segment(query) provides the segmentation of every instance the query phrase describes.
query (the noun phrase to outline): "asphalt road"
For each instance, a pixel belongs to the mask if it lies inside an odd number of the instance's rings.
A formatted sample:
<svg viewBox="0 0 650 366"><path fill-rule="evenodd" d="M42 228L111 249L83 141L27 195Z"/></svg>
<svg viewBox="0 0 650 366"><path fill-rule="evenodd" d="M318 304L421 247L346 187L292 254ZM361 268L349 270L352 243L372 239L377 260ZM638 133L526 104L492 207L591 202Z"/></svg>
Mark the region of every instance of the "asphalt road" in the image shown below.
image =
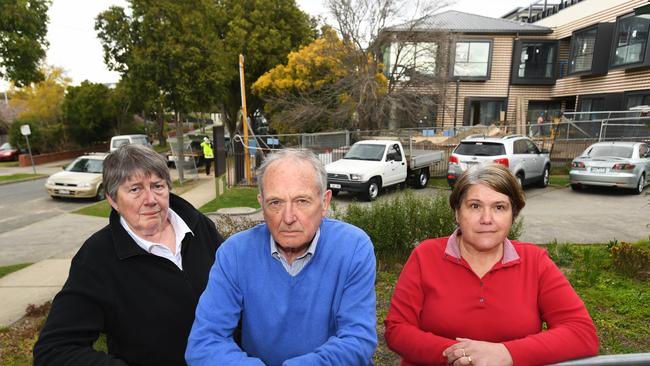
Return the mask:
<svg viewBox="0 0 650 366"><path fill-rule="evenodd" d="M93 203L91 199L61 199L55 200L49 197L44 188L45 178L36 180L0 185L0 233L14 230L39 221L50 218L62 213L72 211Z"/></svg>
<svg viewBox="0 0 650 366"><path fill-rule="evenodd" d="M627 241L636 241L650 237L650 194L650 187L646 188L644 194L638 195L631 194L626 191L600 188L591 188L576 192L566 187L550 187L544 188L526 188L526 205L520 214L524 221L524 230L520 240L540 244L550 243L556 240L560 243L566 242L577 243L606 243L612 240ZM372 203L357 201L353 195L341 193L334 201L338 208L343 208L353 202L366 206ZM391 189L382 193L377 201L389 200L399 194L401 190ZM411 190L418 195L437 195L438 189Z"/></svg>

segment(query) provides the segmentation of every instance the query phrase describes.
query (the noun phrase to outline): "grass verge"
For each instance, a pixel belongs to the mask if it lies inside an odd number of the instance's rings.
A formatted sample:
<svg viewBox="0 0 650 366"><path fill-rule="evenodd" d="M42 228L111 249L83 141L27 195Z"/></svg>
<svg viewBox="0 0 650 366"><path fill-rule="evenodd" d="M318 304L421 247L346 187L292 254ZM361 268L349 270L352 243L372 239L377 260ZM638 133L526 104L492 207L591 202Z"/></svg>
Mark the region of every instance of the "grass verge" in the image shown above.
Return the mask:
<svg viewBox="0 0 650 366"><path fill-rule="evenodd" d="M563 187L568 185L569 183L569 176L567 175L551 175L549 178L549 184L552 185L557 186L561 186Z"/></svg>
<svg viewBox="0 0 650 366"><path fill-rule="evenodd" d="M259 208L260 206L257 200L257 196L258 192L257 188L245 187L229 189L220 197L203 205L199 210L204 213L216 211L221 208L240 207L244 207Z"/></svg>
<svg viewBox="0 0 650 366"><path fill-rule="evenodd" d="M433 178L430 178L427 186L430 187L442 188L446 189L450 189L449 185L446 178L435 177L431 177Z"/></svg>
<svg viewBox="0 0 650 366"><path fill-rule="evenodd" d="M37 174L19 173L15 173L17 174L1 175L0 176L0 183L9 183L22 181L42 178L48 176L45 174Z"/></svg>
<svg viewBox="0 0 650 366"><path fill-rule="evenodd" d="M17 167L19 166L19 162L17 161L7 161L5 162L0 162L0 167Z"/></svg>
<svg viewBox="0 0 650 366"><path fill-rule="evenodd" d="M0 278L1 278L11 273L19 270L28 266L32 264L33 263L19 263L21 264L17 264L6 266L4 266L0 267Z"/></svg>

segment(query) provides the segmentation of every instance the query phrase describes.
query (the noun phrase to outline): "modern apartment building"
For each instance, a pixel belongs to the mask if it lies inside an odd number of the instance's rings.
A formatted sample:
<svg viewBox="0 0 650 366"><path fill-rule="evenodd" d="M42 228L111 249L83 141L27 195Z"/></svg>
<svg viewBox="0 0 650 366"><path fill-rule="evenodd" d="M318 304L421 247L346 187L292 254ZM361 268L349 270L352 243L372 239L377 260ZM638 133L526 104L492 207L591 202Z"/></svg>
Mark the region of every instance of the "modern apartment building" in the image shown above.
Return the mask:
<svg viewBox="0 0 650 366"><path fill-rule="evenodd" d="M425 61L435 57L430 52L412 55L410 65L418 72L433 72L450 82L439 84L427 91L437 99L437 109L431 112L432 127L466 126L492 123L522 126L535 121L541 116L547 121L551 121L565 111L599 111L626 110L637 105L650 105L650 49L649 45L650 7L648 0L564 0L546 9L537 9L533 16L517 21L452 11L437 14L417 24L408 24L388 29L394 44L385 48L385 71L393 70L395 43L426 39L425 34L447 34L445 44L438 44L435 50L449 50L435 53L437 67L433 68ZM519 8L505 16L512 18L525 14L526 10Z"/></svg>

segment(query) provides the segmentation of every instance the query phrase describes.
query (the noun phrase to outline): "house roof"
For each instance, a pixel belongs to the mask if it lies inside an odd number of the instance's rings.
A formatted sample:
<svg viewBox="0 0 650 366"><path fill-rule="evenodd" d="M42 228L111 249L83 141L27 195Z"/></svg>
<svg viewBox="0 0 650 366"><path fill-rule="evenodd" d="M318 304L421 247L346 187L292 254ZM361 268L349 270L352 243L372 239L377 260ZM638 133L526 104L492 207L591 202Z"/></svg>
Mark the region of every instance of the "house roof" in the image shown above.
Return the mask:
<svg viewBox="0 0 650 366"><path fill-rule="evenodd" d="M451 10L440 13L435 14L422 19L387 28L387 31L412 31L417 32L437 30L458 33L481 34L489 33L492 34L496 33L507 34L517 33L522 34L548 34L552 32L551 28L499 18L495 18Z"/></svg>

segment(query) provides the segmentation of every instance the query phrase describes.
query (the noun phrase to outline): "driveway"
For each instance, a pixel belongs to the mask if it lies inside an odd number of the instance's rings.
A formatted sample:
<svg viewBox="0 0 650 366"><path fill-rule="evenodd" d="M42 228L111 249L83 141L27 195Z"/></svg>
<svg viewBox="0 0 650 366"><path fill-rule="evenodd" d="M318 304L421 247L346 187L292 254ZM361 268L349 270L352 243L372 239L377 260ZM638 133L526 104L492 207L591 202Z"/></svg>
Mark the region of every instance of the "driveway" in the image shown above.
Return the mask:
<svg viewBox="0 0 650 366"><path fill-rule="evenodd" d="M524 221L524 230L520 240L540 244L545 244L557 239L558 242L585 243L606 243L611 240L628 241L636 241L648 238L650 234L650 196L629 194L627 191L596 188L575 192L568 188L550 187L544 188L526 188L526 205L520 214ZM340 194L334 201L338 209L343 209L351 203L356 202L362 205L371 205L367 202L357 202L352 195ZM394 189L383 191L377 201L379 202L396 197L402 191ZM418 195L435 195L439 190L430 188L419 190L410 190ZM645 192L650 192L648 187Z"/></svg>
<svg viewBox="0 0 650 366"><path fill-rule="evenodd" d="M520 240L542 244L550 242L555 239L559 242L588 243L606 243L612 240L625 241L636 241L649 238L650 232L650 197L644 194L650 192L650 187L642 195L634 195L622 190L614 190L602 188L585 189L577 192L567 188L548 187L544 189L527 189L527 203L521 214L524 219L524 232Z"/></svg>

